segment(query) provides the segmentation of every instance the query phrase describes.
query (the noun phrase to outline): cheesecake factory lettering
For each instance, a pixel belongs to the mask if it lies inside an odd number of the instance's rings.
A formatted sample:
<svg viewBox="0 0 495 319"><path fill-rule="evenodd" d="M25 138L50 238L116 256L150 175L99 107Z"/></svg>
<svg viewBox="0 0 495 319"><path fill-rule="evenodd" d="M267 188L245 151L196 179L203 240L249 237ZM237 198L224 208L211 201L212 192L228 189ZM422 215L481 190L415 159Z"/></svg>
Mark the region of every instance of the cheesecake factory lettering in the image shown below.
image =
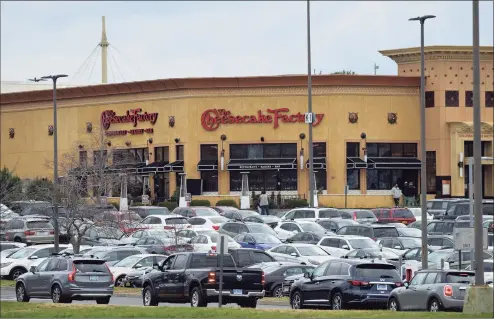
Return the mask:
<svg viewBox="0 0 495 319"><path fill-rule="evenodd" d="M138 135L146 133L153 133L155 129L151 128L147 128L145 129L140 129L124 130L106 131L105 134L107 136L115 136L132 135Z"/></svg>
<svg viewBox="0 0 495 319"><path fill-rule="evenodd" d="M215 131L220 125L227 124L268 124L272 123L275 129L279 127L281 123L305 123L304 113L288 114L290 108L279 108L277 109L267 109L265 114L259 109L255 115L233 115L230 111L223 109L209 109L204 112L201 117L201 123L204 129L208 131ZM313 126L319 125L325 114L315 114L315 118Z"/></svg>

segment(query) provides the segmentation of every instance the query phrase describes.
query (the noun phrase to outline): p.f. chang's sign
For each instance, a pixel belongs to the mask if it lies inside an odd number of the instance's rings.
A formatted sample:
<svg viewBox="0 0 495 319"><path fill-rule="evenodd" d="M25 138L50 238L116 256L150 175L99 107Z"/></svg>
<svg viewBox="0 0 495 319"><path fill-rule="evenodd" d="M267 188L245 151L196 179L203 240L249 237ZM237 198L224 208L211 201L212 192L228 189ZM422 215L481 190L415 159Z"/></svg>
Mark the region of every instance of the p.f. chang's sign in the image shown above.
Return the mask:
<svg viewBox="0 0 495 319"><path fill-rule="evenodd" d="M135 128L139 122L150 122L153 126L156 122L158 117L158 113L148 113L146 112L142 113L142 108L137 108L126 111L126 115L118 115L112 110L106 110L101 113L101 124L107 136L121 135L125 135L129 134L133 135L147 133L153 133L153 128L135 129L130 130L126 130L108 131L112 124L128 123L132 123Z"/></svg>
<svg viewBox="0 0 495 319"><path fill-rule="evenodd" d="M208 131L215 131L220 125L227 124L272 124L275 129L279 127L281 123L305 123L305 117L304 113L299 113L289 114L289 108L279 108L277 109L267 109L266 114L259 110L253 115L233 115L231 112L224 109L209 109L204 112L201 117L201 123L204 129ZM320 124L325 114L315 114L313 126L316 126Z"/></svg>

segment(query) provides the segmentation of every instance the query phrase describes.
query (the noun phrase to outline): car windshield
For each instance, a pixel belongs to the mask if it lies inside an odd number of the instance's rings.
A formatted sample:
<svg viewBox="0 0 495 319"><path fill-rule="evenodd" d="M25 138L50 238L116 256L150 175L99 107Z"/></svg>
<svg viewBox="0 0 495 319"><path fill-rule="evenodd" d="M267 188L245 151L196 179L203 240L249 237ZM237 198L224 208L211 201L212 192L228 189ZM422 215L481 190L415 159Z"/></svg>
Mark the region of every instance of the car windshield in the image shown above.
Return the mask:
<svg viewBox="0 0 495 319"><path fill-rule="evenodd" d="M398 237L398 232L396 228L394 227L376 227L378 228L374 228L374 237Z"/></svg>
<svg viewBox="0 0 495 319"><path fill-rule="evenodd" d="M482 211L483 215L492 215L493 217L494 211L494 204L492 203L483 203L482 206Z"/></svg>
<svg viewBox="0 0 495 319"><path fill-rule="evenodd" d="M48 221L44 221L40 220L41 221L28 221L27 224L27 228L30 229L42 228L53 229L53 225Z"/></svg>
<svg viewBox="0 0 495 319"><path fill-rule="evenodd" d="M176 225L189 224L186 218L180 217L175 217L173 218L167 218L166 220L166 224L169 225Z"/></svg>
<svg viewBox="0 0 495 319"><path fill-rule="evenodd" d="M14 259L19 259L24 258L30 255L35 251L38 250L35 248L24 248L20 250L19 250L10 256L8 257Z"/></svg>
<svg viewBox="0 0 495 319"><path fill-rule="evenodd" d="M421 240L418 238L399 238L400 241L404 247L404 249L409 249L414 248L421 247Z"/></svg>
<svg viewBox="0 0 495 319"><path fill-rule="evenodd" d="M329 210L320 210L319 213L319 217L322 218L336 218L340 217L341 214L336 210L332 210L328 209Z"/></svg>
<svg viewBox="0 0 495 319"><path fill-rule="evenodd" d="M218 239L218 236L209 236L212 242L213 243L217 243ZM226 236L226 237L228 240L228 242L235 242L235 240L229 236Z"/></svg>
<svg viewBox="0 0 495 319"><path fill-rule="evenodd" d="M297 249L302 256L328 256L329 254L324 250L318 246L296 246Z"/></svg>
<svg viewBox="0 0 495 319"><path fill-rule="evenodd" d="M414 216L414 215L410 210L406 209L397 209L393 211L393 216L396 218L413 218Z"/></svg>
<svg viewBox="0 0 495 319"><path fill-rule="evenodd" d="M438 250L440 251L435 251L429 254L428 255L428 262L431 262L436 263L441 262L441 259L443 259L446 261L448 257L449 257L452 255L452 251Z"/></svg>
<svg viewBox="0 0 495 319"><path fill-rule="evenodd" d="M217 216L209 218L210 221L215 224L219 224L227 222L229 219L222 216Z"/></svg>
<svg viewBox="0 0 495 319"><path fill-rule="evenodd" d="M401 282L400 277L394 266L385 264L362 264L356 266L356 277L370 280L375 278L386 279L390 279L386 281L397 282Z"/></svg>
<svg viewBox="0 0 495 319"><path fill-rule="evenodd" d="M353 249L372 248L378 248L378 246L375 241L374 241L370 238L356 238L354 239L348 239Z"/></svg>
<svg viewBox="0 0 495 319"><path fill-rule="evenodd" d="M316 223L299 223L300 227L306 232L323 233L327 232L326 231L322 226Z"/></svg>
<svg viewBox="0 0 495 319"><path fill-rule="evenodd" d="M421 230L420 230L416 228L411 228L408 227L404 228L398 229L398 232L403 236L420 238L421 236Z"/></svg>
<svg viewBox="0 0 495 319"><path fill-rule="evenodd" d="M261 234L257 233L253 233L249 234L259 243L270 244L278 244L282 242L276 237L270 234L266 234L262 233Z"/></svg>
<svg viewBox="0 0 495 319"><path fill-rule="evenodd" d="M114 265L114 267L131 267L139 261L143 258L140 256L130 256L126 258L125 258Z"/></svg>
<svg viewBox="0 0 495 319"><path fill-rule="evenodd" d="M235 211L240 214L243 217L241 218L245 218L251 216L255 216L260 215L256 212L254 211L240 210Z"/></svg>
<svg viewBox="0 0 495 319"><path fill-rule="evenodd" d="M109 271L107 267L104 262L99 261L85 260L75 260L74 263L74 268L75 266L77 272L88 273L94 272L101 273L108 273Z"/></svg>
<svg viewBox="0 0 495 319"><path fill-rule="evenodd" d="M194 209L195 216L202 216L200 217L211 216L219 216L218 212L215 211L215 210L207 208L198 208Z"/></svg>
<svg viewBox="0 0 495 319"><path fill-rule="evenodd" d="M376 219L376 217L373 213L372 211L360 210L355 212L357 220L358 219L371 218Z"/></svg>
<svg viewBox="0 0 495 319"><path fill-rule="evenodd" d="M276 236L276 234L274 230L270 227L264 224L252 224L248 226L251 233L259 233L270 234Z"/></svg>
<svg viewBox="0 0 495 319"><path fill-rule="evenodd" d="M494 271L494 263L492 262L485 262L484 265L484 272L489 272L493 273Z"/></svg>
<svg viewBox="0 0 495 319"><path fill-rule="evenodd" d="M447 273L446 278L446 283L457 283L474 284L475 278L475 274L471 273L461 273L454 272L450 273Z"/></svg>

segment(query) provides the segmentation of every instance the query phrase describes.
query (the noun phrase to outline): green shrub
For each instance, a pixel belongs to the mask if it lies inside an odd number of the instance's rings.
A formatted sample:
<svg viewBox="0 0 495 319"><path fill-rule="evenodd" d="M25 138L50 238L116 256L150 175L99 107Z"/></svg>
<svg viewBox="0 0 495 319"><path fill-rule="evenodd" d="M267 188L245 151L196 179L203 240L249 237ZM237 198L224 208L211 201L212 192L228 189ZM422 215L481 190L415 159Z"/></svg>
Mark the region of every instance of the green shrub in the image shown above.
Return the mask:
<svg viewBox="0 0 495 319"><path fill-rule="evenodd" d="M207 206L207 207L211 206L211 204L209 200L191 200L190 204L188 205L191 206Z"/></svg>
<svg viewBox="0 0 495 319"><path fill-rule="evenodd" d="M293 208L308 207L308 203L306 199L289 199L291 200L287 200L284 205L284 208L293 209Z"/></svg>
<svg viewBox="0 0 495 319"><path fill-rule="evenodd" d="M164 207L165 207L169 209L169 211L171 211L177 207L178 207L177 203L173 202L162 202L157 204L159 205L157 206Z"/></svg>
<svg viewBox="0 0 495 319"><path fill-rule="evenodd" d="M130 205L133 206L143 206L143 203L141 202L134 202Z"/></svg>
<svg viewBox="0 0 495 319"><path fill-rule="evenodd" d="M238 206L236 202L234 200L230 199L224 199L217 201L216 206L223 206L234 207L238 208Z"/></svg>

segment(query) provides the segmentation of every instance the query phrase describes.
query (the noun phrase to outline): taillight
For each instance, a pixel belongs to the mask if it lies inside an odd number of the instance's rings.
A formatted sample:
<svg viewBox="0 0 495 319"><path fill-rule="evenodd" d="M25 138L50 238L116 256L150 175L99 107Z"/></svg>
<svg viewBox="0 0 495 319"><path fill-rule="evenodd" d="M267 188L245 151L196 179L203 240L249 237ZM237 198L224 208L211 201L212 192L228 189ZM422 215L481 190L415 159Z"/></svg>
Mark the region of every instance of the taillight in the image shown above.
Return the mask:
<svg viewBox="0 0 495 319"><path fill-rule="evenodd" d="M35 234L35 232L33 231L28 230L24 232L25 236L31 236Z"/></svg>
<svg viewBox="0 0 495 319"><path fill-rule="evenodd" d="M357 220L356 213L354 213L353 216L353 220Z"/></svg>
<svg viewBox="0 0 495 319"><path fill-rule="evenodd" d="M263 287L265 283L265 275L263 271L262 270L261 277L261 283Z"/></svg>
<svg viewBox="0 0 495 319"><path fill-rule="evenodd" d="M218 231L219 230L219 226L217 225L213 225L212 227L213 229Z"/></svg>
<svg viewBox="0 0 495 319"><path fill-rule="evenodd" d="M404 284L402 282L395 282L396 287L400 287Z"/></svg>
<svg viewBox="0 0 495 319"><path fill-rule="evenodd" d="M453 295L453 290L451 286L450 285L446 285L445 287L444 285L444 296L449 296L449 297Z"/></svg>
<svg viewBox="0 0 495 319"><path fill-rule="evenodd" d="M73 271L68 274L68 281L70 282L74 282L75 280L76 269L73 263L72 267Z"/></svg>
<svg viewBox="0 0 495 319"><path fill-rule="evenodd" d="M176 247L174 246L168 246L163 249L166 251L175 251L176 249Z"/></svg>
<svg viewBox="0 0 495 319"><path fill-rule="evenodd" d="M348 281L351 285L356 286L368 286L369 284L369 282L362 281L356 280L350 280Z"/></svg>
<svg viewBox="0 0 495 319"><path fill-rule="evenodd" d="M211 250L216 251L216 246L211 246Z"/></svg>
<svg viewBox="0 0 495 319"><path fill-rule="evenodd" d="M215 283L216 281L216 276L215 272L209 272L208 277L208 282L211 283Z"/></svg>
<svg viewBox="0 0 495 319"><path fill-rule="evenodd" d="M110 270L107 264L105 262L105 265L111 277L111 281L114 282L114 278L113 274Z"/></svg>
<svg viewBox="0 0 495 319"><path fill-rule="evenodd" d="M52 230L51 232L50 230L50 235L54 235L55 232Z"/></svg>

